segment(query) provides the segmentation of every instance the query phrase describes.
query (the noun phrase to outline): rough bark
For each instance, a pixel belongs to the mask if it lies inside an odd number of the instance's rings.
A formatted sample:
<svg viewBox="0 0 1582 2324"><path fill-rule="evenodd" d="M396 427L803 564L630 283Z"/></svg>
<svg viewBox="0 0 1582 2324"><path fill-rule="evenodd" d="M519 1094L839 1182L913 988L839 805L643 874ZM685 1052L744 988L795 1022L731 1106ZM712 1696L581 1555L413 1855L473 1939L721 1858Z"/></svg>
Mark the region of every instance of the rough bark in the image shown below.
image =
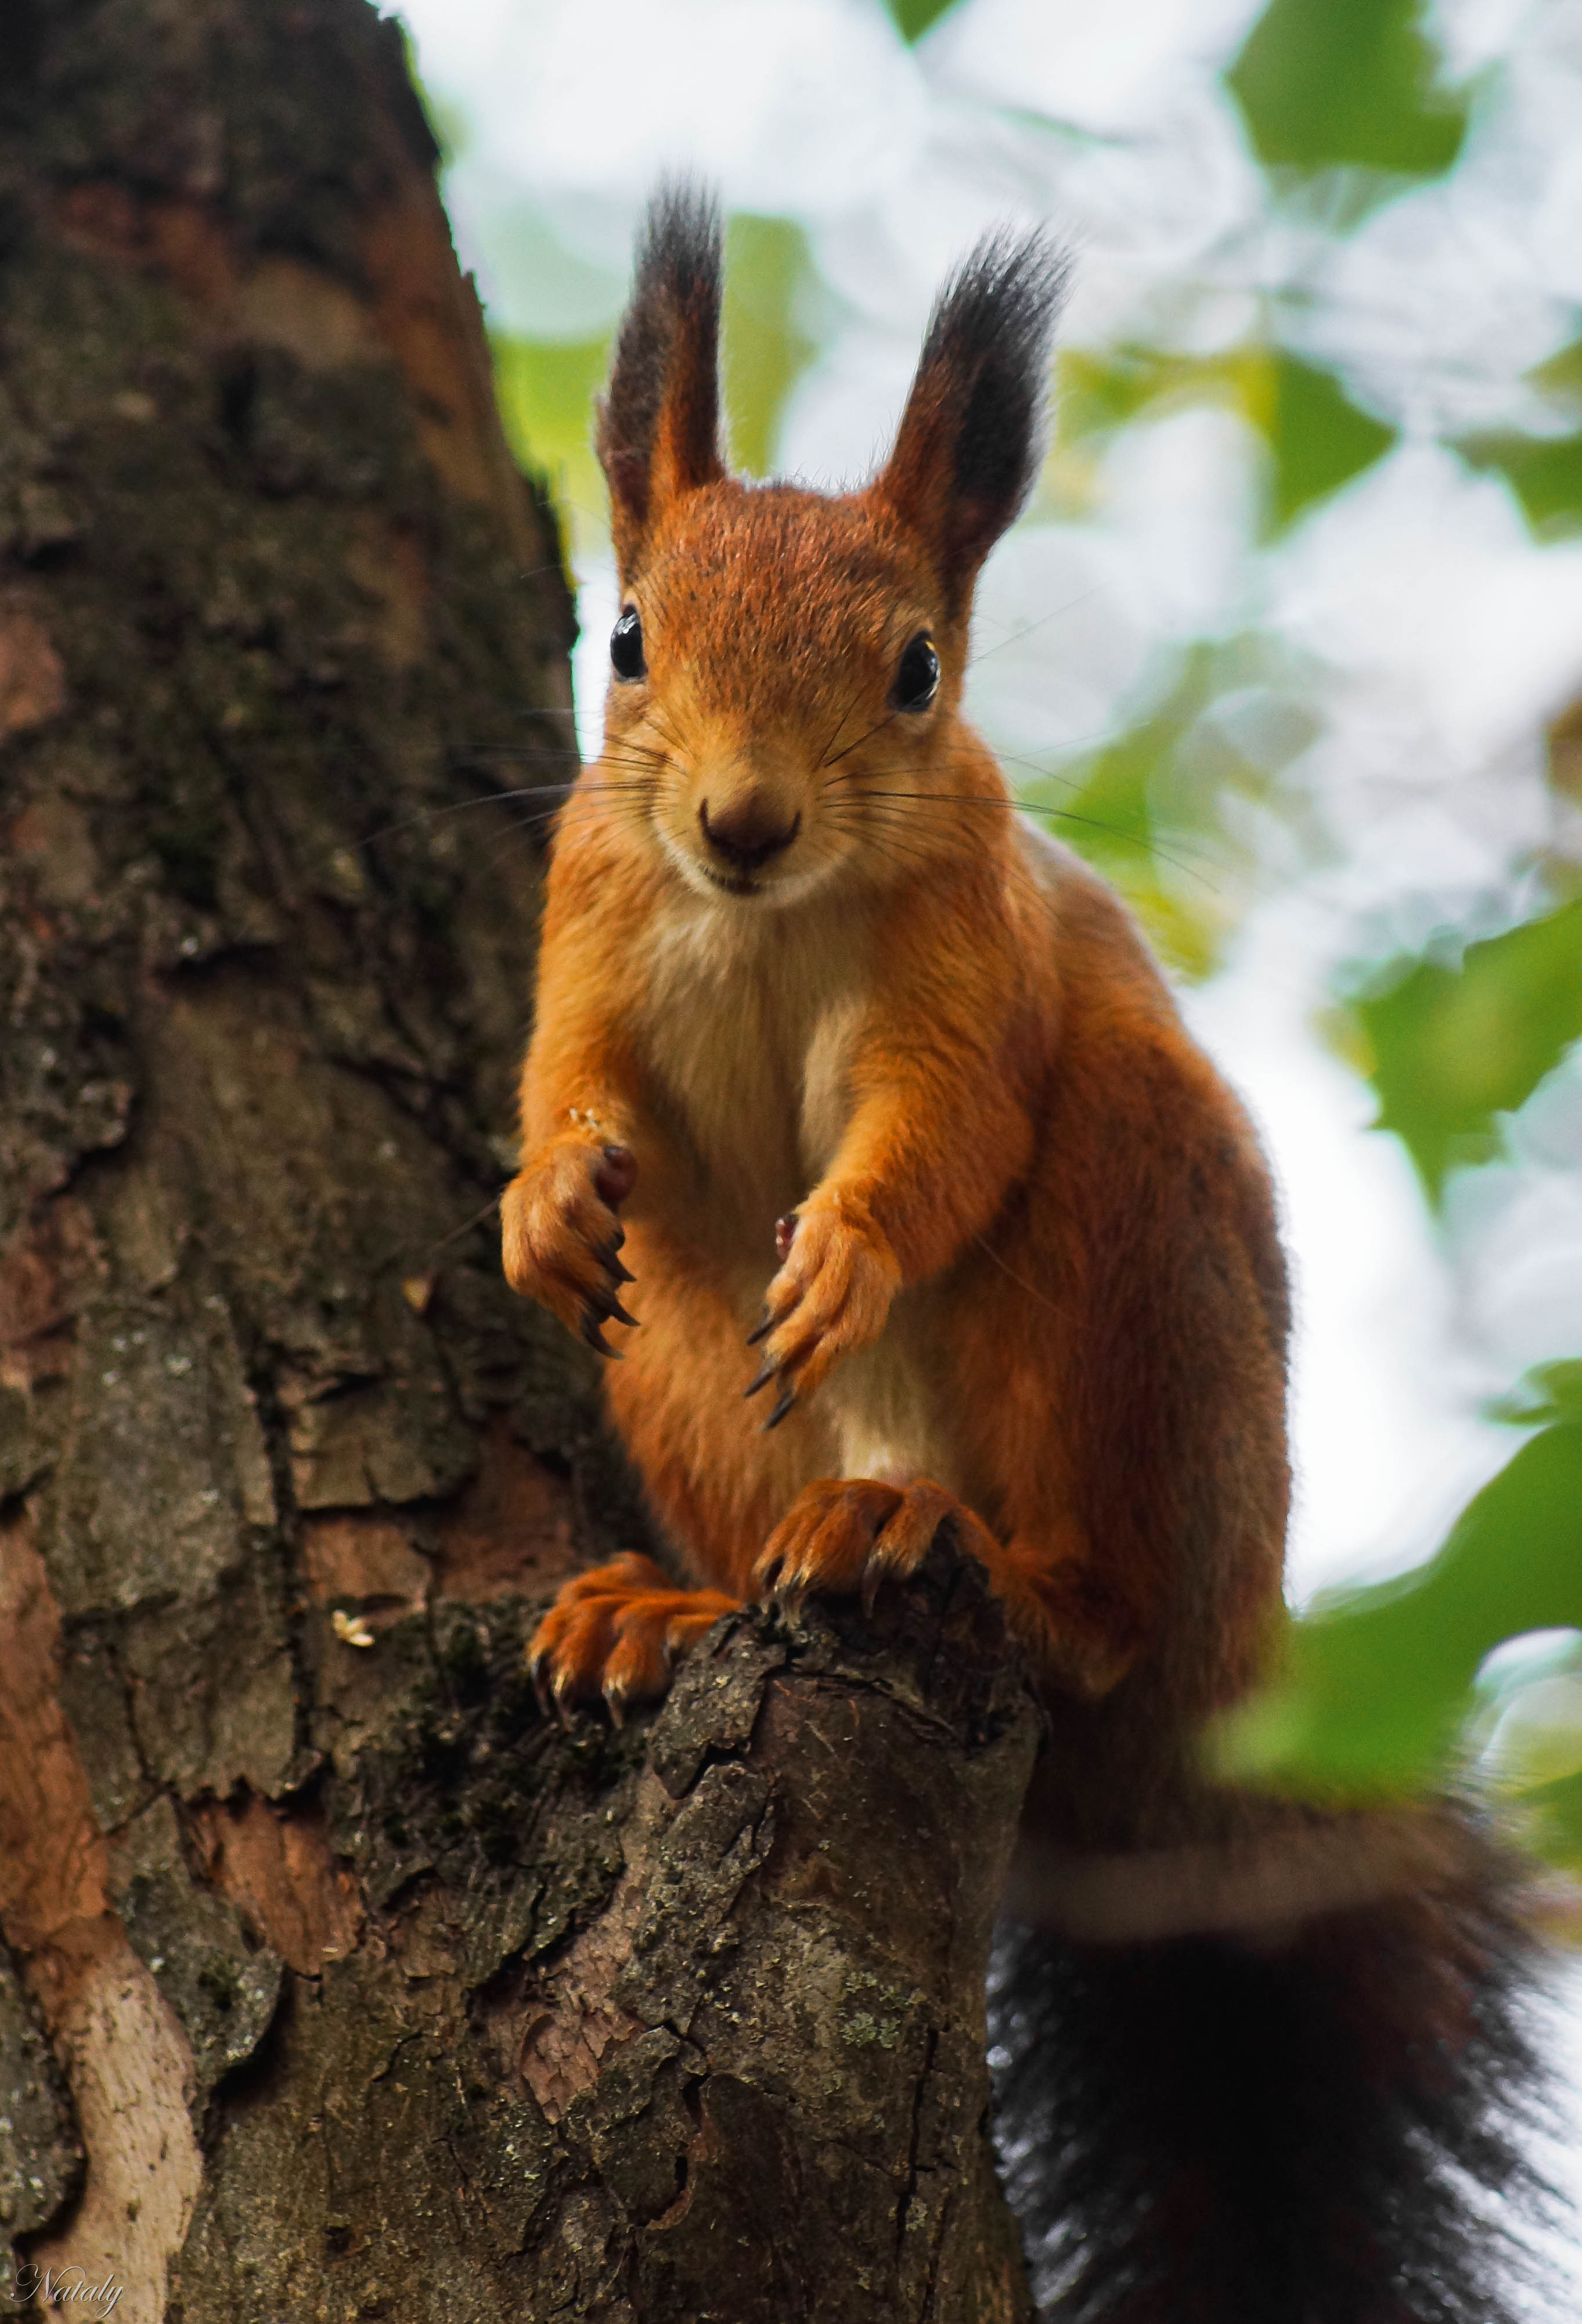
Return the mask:
<svg viewBox="0 0 1582 2324"><path fill-rule="evenodd" d="M716 1637L651 1732L544 1722L520 1665L536 1606L580 1562L645 1542L641 1513L596 1420L592 1360L503 1289L489 1209L508 1166L511 1077L525 1031L539 857L531 810L507 794L568 767L568 604L553 519L505 454L475 305L456 275L397 33L354 0L9 0L0 11L0 2217L31 2283L66 2278L78 2311L228 2324L271 2317L1013 2319L1027 2313L1014 2242L987 2159L981 1990L989 1919L1031 1745L1029 1714L980 1582L940 1544L918 1588L869 1625L828 1614L793 1629L746 1618Z"/></svg>

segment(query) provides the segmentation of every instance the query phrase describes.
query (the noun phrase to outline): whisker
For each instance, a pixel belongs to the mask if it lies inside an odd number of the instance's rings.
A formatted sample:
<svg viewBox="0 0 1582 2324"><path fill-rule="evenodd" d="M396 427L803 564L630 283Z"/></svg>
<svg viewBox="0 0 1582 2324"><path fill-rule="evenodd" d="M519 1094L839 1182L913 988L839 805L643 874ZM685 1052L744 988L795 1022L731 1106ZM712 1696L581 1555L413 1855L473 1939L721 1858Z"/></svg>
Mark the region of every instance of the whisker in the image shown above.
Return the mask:
<svg viewBox="0 0 1582 2324"><path fill-rule="evenodd" d="M1129 826L1081 815L1080 811L1009 793L1004 799L985 798L979 796L898 791L886 788L865 794L851 794L869 799L906 800L924 808L936 806L998 807L1007 811L1082 823L1112 832L1118 837L1136 838L1157 853L1153 832L1142 825ZM1219 861L1211 849L1198 850L1206 862ZM1179 836L1171 843L1180 848L1186 843Z"/></svg>
<svg viewBox="0 0 1582 2324"><path fill-rule="evenodd" d="M820 762L821 766L836 764L892 722L897 713L891 710L842 751Z"/></svg>
<svg viewBox="0 0 1582 2324"><path fill-rule="evenodd" d="M980 660L1045 626L1048 622L1074 609L1099 593L1103 585L1097 583L1079 595L1054 608L1036 621L998 640L993 644L969 657L966 668L974 667Z"/></svg>
<svg viewBox="0 0 1582 2324"><path fill-rule="evenodd" d="M567 784L547 784L519 787L422 810L418 814L379 827L351 844L355 847L363 848L431 822L477 808L506 806L517 799L539 797L551 790L567 797L574 786Z"/></svg>
<svg viewBox="0 0 1582 2324"><path fill-rule="evenodd" d="M995 807L1098 830L1115 839L1134 844L1213 890L1213 884L1204 868L1144 829L1131 828L1053 805L1025 800L1012 795L999 800L977 795L904 793L888 790L845 794L849 802L860 802L871 812L890 815L894 819L912 821L922 808L970 806ZM1214 857L1204 859L1216 869ZM887 809L888 800L897 803Z"/></svg>
<svg viewBox="0 0 1582 2324"><path fill-rule="evenodd" d="M1062 1310L1043 1292L1016 1271L993 1248L981 1233L977 1233L973 1239L990 1261L1017 1286L1055 1314L1063 1314Z"/></svg>
<svg viewBox="0 0 1582 2324"><path fill-rule="evenodd" d="M860 687L852 696L842 711L827 742L821 750L817 762L819 768L833 762L830 760L829 752L851 715L861 699L865 688Z"/></svg>

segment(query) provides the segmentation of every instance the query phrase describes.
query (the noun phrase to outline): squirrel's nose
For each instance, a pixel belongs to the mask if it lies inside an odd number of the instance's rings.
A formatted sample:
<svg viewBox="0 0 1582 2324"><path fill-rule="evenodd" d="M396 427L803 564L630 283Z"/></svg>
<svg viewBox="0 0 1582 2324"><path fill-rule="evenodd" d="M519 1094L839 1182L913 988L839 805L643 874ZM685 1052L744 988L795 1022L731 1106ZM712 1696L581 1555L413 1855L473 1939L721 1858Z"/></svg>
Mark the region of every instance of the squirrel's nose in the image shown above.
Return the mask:
<svg viewBox="0 0 1582 2324"><path fill-rule="evenodd" d="M800 830L800 812L796 813L788 825L777 824L776 805L756 793L748 792L732 800L712 817L706 798L699 806L698 820L705 843L737 871L754 872L791 844Z"/></svg>

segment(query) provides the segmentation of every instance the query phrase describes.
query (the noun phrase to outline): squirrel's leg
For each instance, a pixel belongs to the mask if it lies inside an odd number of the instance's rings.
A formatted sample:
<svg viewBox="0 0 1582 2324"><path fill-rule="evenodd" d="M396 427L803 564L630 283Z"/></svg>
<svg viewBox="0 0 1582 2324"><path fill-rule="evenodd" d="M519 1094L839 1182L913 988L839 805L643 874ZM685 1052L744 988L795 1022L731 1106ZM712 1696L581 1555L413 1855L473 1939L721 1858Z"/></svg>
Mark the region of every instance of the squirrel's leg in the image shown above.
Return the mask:
<svg viewBox="0 0 1582 2324"><path fill-rule="evenodd" d="M853 1038L846 1074L856 1101L824 1175L777 1229L780 1268L770 1282L753 1339L763 1357L754 1390L769 1388L769 1427L813 1397L834 1366L879 1340L898 1292L935 1279L982 1233L1033 1159L1034 1127L1025 1099L1036 1045L1011 1038L1007 996L1018 988L1009 930L983 914L983 899L969 880L960 894L947 879L926 908L900 913L883 926L881 970L866 1021ZM942 979L940 962L970 964Z"/></svg>
<svg viewBox="0 0 1582 2324"><path fill-rule="evenodd" d="M805 1483L836 1457L832 1434L817 1415L800 1415L766 1440L741 1394L755 1363L741 1330L741 1305L697 1253L674 1250L658 1231L635 1224L627 1251L642 1285L642 1323L625 1340L625 1361L604 1374L608 1407L661 1526L703 1587L688 1591L649 1559L629 1554L566 1583L531 1641L529 1658L541 1693L558 1706L602 1695L617 1716L631 1702L664 1694L674 1661L747 1594L752 1563L775 1521Z"/></svg>
<svg viewBox="0 0 1582 2324"><path fill-rule="evenodd" d="M584 956L590 932L555 910L554 899L542 947L536 1026L523 1070L520 1096L521 1167L501 1199L503 1272L514 1290L540 1303L602 1355L620 1353L604 1338L605 1324L630 1325L622 1295L634 1276L621 1256L626 1235L621 1214L641 1176L651 1180L664 1157L647 1130L637 1071L617 1017L609 1012L608 982Z"/></svg>
<svg viewBox="0 0 1582 2324"><path fill-rule="evenodd" d="M593 1111L569 1107L558 1132L534 1149L501 1197L502 1263L511 1288L541 1303L602 1355L620 1354L603 1337L606 1323L631 1324L620 1295L635 1277L620 1255L627 1239L619 1214L637 1179L637 1159L621 1134L602 1127Z"/></svg>
<svg viewBox="0 0 1582 2324"><path fill-rule="evenodd" d="M870 1607L882 1582L905 1579L917 1569L942 1523L952 1523L960 1548L980 1561L1005 1607L1008 1623L1039 1675L1082 1696L1098 1697L1118 1683L1136 1660L1138 1645L1110 1607L1098 1600L1090 1590L1085 1545L1078 1538L1000 1541L974 1512L942 1487L924 1478L903 1485L869 1479L825 1479L810 1483L773 1533L754 1567L753 1590L761 1595L860 1594Z"/></svg>

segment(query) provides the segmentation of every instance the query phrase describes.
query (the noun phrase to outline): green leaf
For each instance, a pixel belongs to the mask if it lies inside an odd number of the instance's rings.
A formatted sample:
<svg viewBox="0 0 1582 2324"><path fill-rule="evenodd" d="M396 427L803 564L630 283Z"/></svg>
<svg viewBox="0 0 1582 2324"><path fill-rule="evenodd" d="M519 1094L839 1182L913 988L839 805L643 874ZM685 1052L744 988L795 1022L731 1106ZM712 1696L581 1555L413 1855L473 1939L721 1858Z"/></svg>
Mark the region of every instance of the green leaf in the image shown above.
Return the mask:
<svg viewBox="0 0 1582 2324"><path fill-rule="evenodd" d="M1375 462L1395 440L1395 431L1354 406L1335 377L1283 350L1251 344L1202 357L1124 345L1098 354L1075 349L1061 355L1057 368L1060 446L1055 463L1092 439L1101 443L1145 411L1205 402L1230 406L1266 437L1275 459L1274 521L1279 527Z"/></svg>
<svg viewBox="0 0 1582 2324"><path fill-rule="evenodd" d="M907 44L915 44L955 4L955 0L887 0L889 13Z"/></svg>
<svg viewBox="0 0 1582 2324"><path fill-rule="evenodd" d="M1511 484L1533 530L1547 534L1564 534L1582 527L1582 430L1562 436L1545 438L1511 432L1488 432L1462 439L1454 447L1474 469L1502 473Z"/></svg>
<svg viewBox="0 0 1582 2324"><path fill-rule="evenodd" d="M1527 1374L1516 1391L1488 1406L1488 1416L1513 1425L1528 1427L1557 1420L1568 1420L1582 1423L1582 1359L1569 1359L1540 1365Z"/></svg>
<svg viewBox="0 0 1582 2324"><path fill-rule="evenodd" d="M1527 1836L1535 1852L1574 1873L1582 1868L1582 1770L1521 1794L1520 1805L1527 1821Z"/></svg>
<svg viewBox="0 0 1582 2324"><path fill-rule="evenodd" d="M798 296L813 279L813 269L805 238L797 225L784 219L738 212L728 222L723 316L724 370L731 450L735 462L759 477L772 468L780 420L792 386L816 352L816 345L797 325Z"/></svg>
<svg viewBox="0 0 1582 2324"><path fill-rule="evenodd" d="M1301 511L1339 488L1377 461L1397 439L1395 430L1357 409L1334 376L1283 351L1275 358L1274 410L1268 433L1275 468L1274 520L1280 529L1289 524Z"/></svg>
<svg viewBox="0 0 1582 2324"><path fill-rule="evenodd" d="M558 501L580 533L597 537L603 532L606 501L602 478L592 449L592 410L609 367L610 341L602 337L571 343L542 342L497 336L492 339L496 393L508 441L520 464L550 478Z"/></svg>
<svg viewBox="0 0 1582 2324"><path fill-rule="evenodd" d="M1544 400L1557 431L1542 435L1509 429L1477 432L1460 440L1454 447L1473 469L1502 473L1512 486L1533 530L1546 534L1562 534L1582 526L1582 338L1569 343L1526 374L1527 383Z"/></svg>
<svg viewBox="0 0 1582 2324"><path fill-rule="evenodd" d="M1207 355L1194 355L1125 342L1098 353L1082 349L1065 350L1058 356L1056 373L1061 437L1070 440L1110 434L1153 404L1229 403L1263 429L1269 425L1273 372L1267 349L1258 345L1241 346Z"/></svg>
<svg viewBox="0 0 1582 2324"><path fill-rule="evenodd" d="M1257 156L1265 164L1312 170L1347 164L1415 177L1437 176L1451 168L1460 151L1467 125L1467 104L1435 86L1436 53L1421 31L1418 0L1274 0L1254 28L1227 78L1242 108Z"/></svg>
<svg viewBox="0 0 1582 2324"><path fill-rule="evenodd" d="M1273 364L1267 347L1247 345L1202 357L1128 343L1099 351L1063 349L1056 358L1057 437L1040 481L1039 499L1045 512L1066 520L1090 514L1102 459L1113 437L1147 409L1153 417L1197 404L1217 404L1237 410L1262 432L1266 432L1273 414Z"/></svg>
<svg viewBox="0 0 1582 2324"><path fill-rule="evenodd" d="M1530 1631L1582 1626L1582 1425L1568 1420L1550 1427L1525 1444L1462 1513L1439 1553L1417 1574L1331 1599L1292 1625L1284 1670L1276 1684L1228 1721L1219 1739L1219 1761L1236 1775L1319 1794L1417 1791L1440 1781L1452 1767L1464 1723L1477 1703L1473 1682L1485 1657L1504 1640Z"/></svg>
<svg viewBox="0 0 1582 2324"><path fill-rule="evenodd" d="M1159 796L1175 754L1211 690L1210 649L1201 648L1190 657L1175 686L1149 717L1078 764L1069 774L1025 786L1024 803L1047 821L1048 826L1119 888L1158 949L1183 973L1195 980L1208 974L1216 962L1221 931L1215 926L1207 893L1200 903L1161 875L1174 855L1177 834L1162 826Z"/></svg>
<svg viewBox="0 0 1582 2324"><path fill-rule="evenodd" d="M1309 745L1316 730L1305 706L1283 691L1283 669L1259 638L1246 636L1195 646L1183 657L1173 685L1145 718L1087 757L1070 761L1062 770L1016 783L1019 804L1047 818L1049 826L1118 886L1171 966L1191 981L1209 974L1248 895L1237 874L1251 865L1244 821L1232 802L1265 802L1280 769ZM1255 750L1225 708L1262 705Z"/></svg>
<svg viewBox="0 0 1582 2324"><path fill-rule="evenodd" d="M1582 1032L1582 897L1550 914L1467 948L1458 969L1422 959L1372 995L1352 1000L1350 1012L1367 1045L1366 1071L1382 1102L1375 1127L1394 1130L1407 1146L1431 1202L1439 1203L1448 1170L1458 1162L1488 1160L1498 1149L1495 1117L1519 1107Z"/></svg>

